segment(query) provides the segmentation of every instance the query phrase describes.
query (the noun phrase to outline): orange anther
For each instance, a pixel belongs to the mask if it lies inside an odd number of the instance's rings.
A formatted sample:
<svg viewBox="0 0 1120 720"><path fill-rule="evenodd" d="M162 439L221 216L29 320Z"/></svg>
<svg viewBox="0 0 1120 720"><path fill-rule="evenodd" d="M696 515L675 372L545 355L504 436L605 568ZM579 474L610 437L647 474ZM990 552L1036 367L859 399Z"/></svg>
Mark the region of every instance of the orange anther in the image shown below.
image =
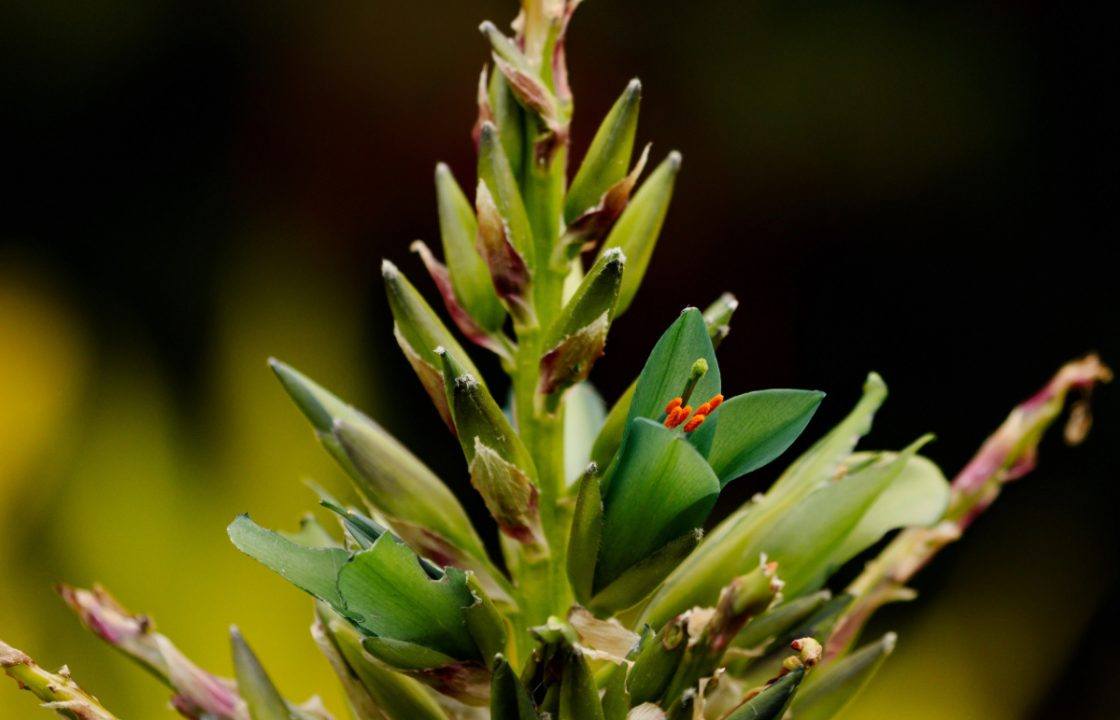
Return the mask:
<svg viewBox="0 0 1120 720"><path fill-rule="evenodd" d="M687 408L677 407L669 414L664 423L665 426L669 428L674 428L681 424L688 416L690 412Z"/></svg>
<svg viewBox="0 0 1120 720"><path fill-rule="evenodd" d="M700 405L696 410L696 415L706 415L710 414L711 410L713 409L710 404L706 402Z"/></svg>
<svg viewBox="0 0 1120 720"><path fill-rule="evenodd" d="M671 400L665 408L664 412L668 415L672 414L677 408L681 406L683 401L681 397L676 397Z"/></svg>
<svg viewBox="0 0 1120 720"><path fill-rule="evenodd" d="M724 396L721 394L715 394L707 403L713 411L722 404L724 400Z"/></svg>
<svg viewBox="0 0 1120 720"><path fill-rule="evenodd" d="M691 418L684 426L684 432L692 432L702 424L706 419L706 415L700 414L698 413Z"/></svg>

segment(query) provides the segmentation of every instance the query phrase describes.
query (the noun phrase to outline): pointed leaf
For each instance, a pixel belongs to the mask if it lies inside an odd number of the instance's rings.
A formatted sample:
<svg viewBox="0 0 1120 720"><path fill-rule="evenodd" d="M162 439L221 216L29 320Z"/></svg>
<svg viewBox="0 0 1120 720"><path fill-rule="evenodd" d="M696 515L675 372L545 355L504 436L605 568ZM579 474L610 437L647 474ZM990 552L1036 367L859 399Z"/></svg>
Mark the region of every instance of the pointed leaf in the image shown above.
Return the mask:
<svg viewBox="0 0 1120 720"><path fill-rule="evenodd" d="M631 81L602 122L568 191L565 209L565 221L570 224L584 212L598 203L605 192L627 174L635 140L641 94L641 83L636 79Z"/></svg>
<svg viewBox="0 0 1120 720"><path fill-rule="evenodd" d="M760 693L735 709L724 720L780 720L783 716L793 697L804 678L805 672L804 668L797 668L784 675Z"/></svg>
<svg viewBox="0 0 1120 720"><path fill-rule="evenodd" d="M399 518L409 523L425 527L441 535L475 558L485 558L487 553L461 505L445 484L406 448L372 420L360 424L340 419L334 425L335 437L358 473L358 488L371 504L393 518Z"/></svg>
<svg viewBox="0 0 1120 720"><path fill-rule="evenodd" d="M653 172L637 192L605 241L600 254L603 254L613 248L620 248L629 260L630 264L621 289L616 313L621 314L628 308L641 283L661 230L671 197L674 183L681 161L681 155L674 151Z"/></svg>
<svg viewBox="0 0 1120 720"><path fill-rule="evenodd" d="M239 550L262 563L301 589L323 600L344 614L346 605L339 592L337 580L341 569L349 562L349 552L335 548L311 548L294 543L273 531L262 528L246 515L239 515L227 529L230 539Z"/></svg>
<svg viewBox="0 0 1120 720"><path fill-rule="evenodd" d="M730 333L730 321L733 314L738 309L739 303L738 299L731 293L724 293L711 305L703 312L704 318L714 345L718 347L719 343Z"/></svg>
<svg viewBox="0 0 1120 720"><path fill-rule="evenodd" d="M525 126L526 115L501 71L493 73L490 79L488 93L493 122L497 128L502 146L511 169L512 176L518 178L522 176L525 150Z"/></svg>
<svg viewBox="0 0 1120 720"><path fill-rule="evenodd" d="M532 480L535 475L532 459L521 440L488 390L465 368L457 363L456 358L447 353L441 353L445 387L462 448L468 463L474 462L477 438L500 457L520 469Z"/></svg>
<svg viewBox="0 0 1120 720"><path fill-rule="evenodd" d="M891 530L902 527L928 527L940 520L948 504L950 496L949 484L940 470L933 462L922 456L914 456L904 466L898 475L878 497L843 543L835 552L837 557L845 559L853 557L875 543ZM872 457L870 453L855 453L849 461L854 465L861 464ZM883 453L881 462L890 462L898 458L896 453Z"/></svg>
<svg viewBox="0 0 1120 720"><path fill-rule="evenodd" d="M377 662L362 649L361 636L353 626L321 605L317 610L317 621L312 630L316 641L327 656L343 683L351 703L358 715L358 720L380 720L384 717L393 720L446 720L446 716L432 697L418 682Z"/></svg>
<svg viewBox="0 0 1120 720"><path fill-rule="evenodd" d="M435 174L442 246L455 295L463 306L480 327L491 333L500 330L506 315L491 283L488 269L476 246L478 226L472 205L459 186L447 165L442 163L437 166Z"/></svg>
<svg viewBox="0 0 1120 720"><path fill-rule="evenodd" d="M669 573L696 548L702 538L702 531L698 528L671 541L625 570L615 579L595 594L588 603L588 607L600 613L617 612L634 606L653 592Z"/></svg>
<svg viewBox="0 0 1120 720"><path fill-rule="evenodd" d="M531 699L523 684L504 657L498 656L492 671L492 678L490 707L492 720L539 720L539 716Z"/></svg>
<svg viewBox="0 0 1120 720"><path fill-rule="evenodd" d="M598 476L598 467L592 464L581 478L573 517L567 557L567 571L574 595L579 602L585 604L589 602L592 594L596 562L601 545L603 507Z"/></svg>
<svg viewBox="0 0 1120 720"><path fill-rule="evenodd" d="M492 124L487 123L482 126L479 144L478 175L480 184L484 184L492 198L493 204L506 228L509 241L530 269L534 267L532 233L528 217L518 184L513 174L496 129ZM480 230L483 220L481 214L479 218Z"/></svg>
<svg viewBox="0 0 1120 720"><path fill-rule="evenodd" d="M892 459L883 459L809 494L757 541L755 548L780 563L786 584L785 593L792 598L807 590L812 591L821 585L834 570L851 558L850 552L864 549L850 546L846 542L871 507L899 475L920 447L931 439L927 437L918 441Z"/></svg>
<svg viewBox="0 0 1120 720"><path fill-rule="evenodd" d="M255 655L246 643L237 628L231 628L232 652L237 681L237 690L246 703L252 720L293 720L293 716L289 711L287 705Z"/></svg>
<svg viewBox="0 0 1120 720"><path fill-rule="evenodd" d="M603 712L596 683L587 660L579 649L572 649L563 668L560 691L559 720L603 720Z"/></svg>

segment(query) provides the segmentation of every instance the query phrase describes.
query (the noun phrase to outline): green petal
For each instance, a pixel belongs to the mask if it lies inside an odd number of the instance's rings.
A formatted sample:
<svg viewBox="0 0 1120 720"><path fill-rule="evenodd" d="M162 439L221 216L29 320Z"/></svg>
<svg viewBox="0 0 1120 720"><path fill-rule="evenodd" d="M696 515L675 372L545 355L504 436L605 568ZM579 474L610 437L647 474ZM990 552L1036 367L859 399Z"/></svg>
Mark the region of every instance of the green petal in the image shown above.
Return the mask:
<svg viewBox="0 0 1120 720"><path fill-rule="evenodd" d="M718 496L719 482L707 463L681 435L645 418L639 418L633 422L629 435L605 480L603 541L596 573L596 588L604 588L624 571L675 539L702 525Z"/></svg>
<svg viewBox="0 0 1120 720"><path fill-rule="evenodd" d="M707 431L713 435L708 459L722 486L769 463L783 453L804 430L824 397L823 393L815 391L773 389L753 392L734 397L721 404L693 435L701 436ZM711 431L706 428L718 419Z"/></svg>
<svg viewBox="0 0 1120 720"><path fill-rule="evenodd" d="M647 360L639 377L627 416L627 431L632 420L639 417L660 420L669 401L680 394L696 361L705 360L708 370L698 382L688 402L696 406L720 392L721 382L719 367L708 331L702 315L696 308L686 308L658 340Z"/></svg>

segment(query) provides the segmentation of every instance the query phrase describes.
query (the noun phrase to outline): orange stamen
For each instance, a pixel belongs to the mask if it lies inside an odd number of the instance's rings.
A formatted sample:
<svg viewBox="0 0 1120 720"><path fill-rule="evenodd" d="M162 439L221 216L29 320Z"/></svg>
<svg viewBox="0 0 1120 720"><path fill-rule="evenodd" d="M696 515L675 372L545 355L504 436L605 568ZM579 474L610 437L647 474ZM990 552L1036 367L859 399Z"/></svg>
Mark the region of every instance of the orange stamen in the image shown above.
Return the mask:
<svg viewBox="0 0 1120 720"><path fill-rule="evenodd" d="M690 413L689 409L680 407L676 407L665 420L664 425L669 428L674 428L681 424L686 419Z"/></svg>
<svg viewBox="0 0 1120 720"><path fill-rule="evenodd" d="M696 410L696 415L708 415L712 410L711 404L707 402L700 405Z"/></svg>
<svg viewBox="0 0 1120 720"><path fill-rule="evenodd" d="M715 394L706 404L710 405L711 410L715 410L717 408L722 404L724 400L724 396L721 394Z"/></svg>
<svg viewBox="0 0 1120 720"><path fill-rule="evenodd" d="M676 397L669 402L664 411L666 415L671 415L676 409L682 405L683 401L681 397Z"/></svg>
<svg viewBox="0 0 1120 720"><path fill-rule="evenodd" d="M706 415L697 413L684 425L684 432L692 432L702 424L706 419Z"/></svg>

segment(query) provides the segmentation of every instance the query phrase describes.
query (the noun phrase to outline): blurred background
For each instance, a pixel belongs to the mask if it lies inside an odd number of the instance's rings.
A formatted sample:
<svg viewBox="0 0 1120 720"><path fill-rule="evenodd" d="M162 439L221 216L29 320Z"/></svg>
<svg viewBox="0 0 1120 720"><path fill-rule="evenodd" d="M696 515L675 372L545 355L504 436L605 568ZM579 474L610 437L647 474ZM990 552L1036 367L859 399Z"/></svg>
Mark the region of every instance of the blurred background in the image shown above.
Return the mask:
<svg viewBox="0 0 1120 720"><path fill-rule="evenodd" d="M316 500L300 481L310 478L341 490L342 479L265 366L269 354L286 360L366 410L425 456L452 485L469 492L457 447L442 427L395 345L377 268L387 256L430 291L408 241L438 239L431 173L441 159L471 184L475 81L487 53L476 24L513 17L513 0L215 3L174 0L11 0L0 5L5 190L0 244L0 636L53 666L68 662L78 678L125 718L168 717L166 692L80 629L51 591L53 582L106 583L127 606L146 611L202 665L227 674L226 626L238 623L289 696L321 693L333 709L342 707L330 672L312 648L308 599L228 545L224 526L242 510L269 526L291 527ZM1120 365L1114 268L1101 251L1116 239L1115 117L1106 107L1112 28L1083 4L989 0L792 2L591 0L577 13L569 46L576 96L575 157L631 75L645 83L639 140L653 140L656 160L675 147L685 159L672 210L635 312L619 321L595 378L610 401L626 386L659 333L685 304L705 304L727 289L743 301L720 358L732 392L768 386L812 387L830 393L806 437L816 437L847 411L871 368L883 373L893 392L865 446L897 448L927 430L939 435L929 454L952 475L1014 404L1030 394L1065 360L1094 349ZM1017 485L919 580L921 600L883 612L875 626L900 631L899 649L849 719L1116 717L1114 648L1120 639L1117 522L1119 393L1108 387L1096 397L1097 426L1081 449L1046 440L1039 470ZM1 683L0 717L39 717L28 699ZM774 479L778 462L721 504L721 514Z"/></svg>

